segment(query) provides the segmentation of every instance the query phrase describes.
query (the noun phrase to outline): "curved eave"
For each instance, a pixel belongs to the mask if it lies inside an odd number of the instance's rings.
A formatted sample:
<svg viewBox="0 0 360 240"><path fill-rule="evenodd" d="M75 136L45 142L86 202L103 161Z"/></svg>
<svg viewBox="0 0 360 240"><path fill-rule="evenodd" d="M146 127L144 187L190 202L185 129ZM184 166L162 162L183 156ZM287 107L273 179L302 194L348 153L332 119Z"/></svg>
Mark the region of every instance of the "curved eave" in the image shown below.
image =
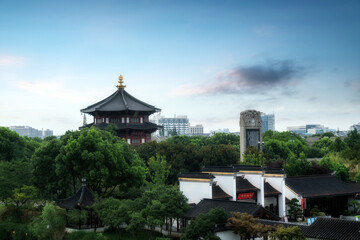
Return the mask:
<svg viewBox="0 0 360 240"><path fill-rule="evenodd" d="M125 123L115 124L117 126L117 130L131 129L134 130L156 130L162 127L153 123L147 122L144 123L136 124L129 124ZM104 131L109 123L94 124L92 123L90 124L88 124L82 127L79 128L90 127L94 126Z"/></svg>
<svg viewBox="0 0 360 240"><path fill-rule="evenodd" d="M138 99L134 97L128 93L123 89L119 89L107 98L101 101L89 106L86 108L79 110L83 113L93 114L96 112L115 112L124 111L145 112L153 113L156 112L161 111L161 109L157 108Z"/></svg>

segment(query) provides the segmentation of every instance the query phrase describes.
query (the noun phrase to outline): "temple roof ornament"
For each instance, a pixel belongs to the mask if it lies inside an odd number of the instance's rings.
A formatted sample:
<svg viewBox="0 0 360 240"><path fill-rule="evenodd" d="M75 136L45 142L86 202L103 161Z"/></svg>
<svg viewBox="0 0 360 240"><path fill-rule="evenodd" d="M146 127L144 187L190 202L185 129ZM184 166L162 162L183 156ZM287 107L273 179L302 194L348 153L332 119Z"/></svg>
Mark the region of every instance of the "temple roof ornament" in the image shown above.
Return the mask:
<svg viewBox="0 0 360 240"><path fill-rule="evenodd" d="M118 79L119 79L119 85L115 86L119 89L122 88L123 90L126 86L127 85L123 85L123 77L121 74Z"/></svg>

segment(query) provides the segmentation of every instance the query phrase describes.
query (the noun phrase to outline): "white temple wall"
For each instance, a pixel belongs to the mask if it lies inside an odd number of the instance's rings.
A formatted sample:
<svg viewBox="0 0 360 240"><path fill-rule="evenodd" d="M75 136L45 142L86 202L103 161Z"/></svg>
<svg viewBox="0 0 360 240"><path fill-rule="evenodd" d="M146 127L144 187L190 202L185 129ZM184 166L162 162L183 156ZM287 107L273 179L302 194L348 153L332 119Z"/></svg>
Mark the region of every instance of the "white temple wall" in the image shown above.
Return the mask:
<svg viewBox="0 0 360 240"><path fill-rule="evenodd" d="M285 182L285 175L281 177L282 176L270 176L265 174L264 181L268 182L270 185L278 191L282 193L283 194L279 195L279 204L278 208L279 212L279 216L282 217L286 216L286 201Z"/></svg>
<svg viewBox="0 0 360 240"><path fill-rule="evenodd" d="M247 180L253 185L259 189L259 190L257 193L257 203L264 207L264 184L263 175L261 174L242 174L241 172L237 175L241 176L244 175Z"/></svg>
<svg viewBox="0 0 360 240"><path fill-rule="evenodd" d="M180 183L180 191L182 191L184 195L188 198L188 203L194 203L196 204L205 198L209 198L212 199L212 181L205 182L189 181L179 181Z"/></svg>
<svg viewBox="0 0 360 240"><path fill-rule="evenodd" d="M214 182L217 182L217 185L221 187L225 192L233 197L233 200L236 200L236 176L232 175L221 175L212 173L215 177Z"/></svg>

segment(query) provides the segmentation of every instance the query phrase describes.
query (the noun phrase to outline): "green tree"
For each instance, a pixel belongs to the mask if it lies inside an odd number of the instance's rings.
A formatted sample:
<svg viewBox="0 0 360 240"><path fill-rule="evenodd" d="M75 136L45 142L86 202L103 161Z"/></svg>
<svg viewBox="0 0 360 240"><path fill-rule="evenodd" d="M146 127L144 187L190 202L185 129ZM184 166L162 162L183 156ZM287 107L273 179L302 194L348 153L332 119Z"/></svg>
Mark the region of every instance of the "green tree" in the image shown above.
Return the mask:
<svg viewBox="0 0 360 240"><path fill-rule="evenodd" d="M349 132L347 136L344 140L345 144L346 142L347 147L342 153L343 157L350 160L349 161L353 164L351 165L359 165L360 163L360 132L359 134L355 128L354 130Z"/></svg>
<svg viewBox="0 0 360 240"><path fill-rule="evenodd" d="M13 195L13 190L17 188L21 188L22 186L30 183L31 177L31 168L30 164L26 161L18 160L14 160L10 162L6 161L0 161L0 201L4 201L8 198L11 198Z"/></svg>
<svg viewBox="0 0 360 240"><path fill-rule="evenodd" d="M271 160L286 159L287 159L291 151L290 150L286 143L286 142L281 141L276 139L270 139L264 143L263 151Z"/></svg>
<svg viewBox="0 0 360 240"><path fill-rule="evenodd" d="M312 164L303 157L302 159L298 159L293 156L289 158L284 166L284 168L288 176L294 176L305 175L311 170Z"/></svg>
<svg viewBox="0 0 360 240"><path fill-rule="evenodd" d="M61 139L62 143L59 154L56 158L56 175L63 176L66 181L69 177L72 183L73 191L76 192L76 185L80 183L82 178L86 177L88 186L100 196L105 196L113 192L114 188L127 189L133 186L140 186L144 183L145 175L145 170L143 162L133 148L124 141L106 131L102 131L93 127L89 129L85 127L79 131L73 132L69 132Z"/></svg>
<svg viewBox="0 0 360 240"><path fill-rule="evenodd" d="M218 209L214 208L216 209L211 209L208 213L204 214L199 214L195 219L191 220L190 224L185 228L185 232L182 234L181 239L184 240L212 239L216 239L214 234L215 228L215 224L224 223L225 223L227 219L227 215L224 209Z"/></svg>
<svg viewBox="0 0 360 240"><path fill-rule="evenodd" d="M299 204L298 205L299 200L295 198L291 199L288 205L289 208L288 212L288 216L290 220L297 221L298 218L302 217L303 214L301 208Z"/></svg>
<svg viewBox="0 0 360 240"><path fill-rule="evenodd" d="M270 235L270 239L273 240L301 240L305 238L302 236L302 232L300 228L296 226L290 227L286 227L286 229L283 225L279 225L274 232Z"/></svg>
<svg viewBox="0 0 360 240"><path fill-rule="evenodd" d="M59 193L64 193L59 196L65 197L67 188L70 182L70 178L66 179L65 176L61 177L56 175L56 167L55 160L58 154L60 153L61 143L58 139L55 138L47 141L34 152L31 162L33 167L33 181L34 185L38 188L42 197L46 199L51 199ZM62 179L61 183L68 183L66 184L59 185L59 180Z"/></svg>
<svg viewBox="0 0 360 240"><path fill-rule="evenodd" d="M147 175L149 179L153 184L158 185L164 185L168 177L170 171L170 167L166 161L164 156L155 155L157 156L155 157L151 157L148 162L148 166L146 170Z"/></svg>
<svg viewBox="0 0 360 240"><path fill-rule="evenodd" d="M331 172L336 172L336 176L337 176L344 181L348 181L350 179L350 175L349 170L345 165L338 162L336 162L332 161L330 157L324 157L320 160L319 165L327 167Z"/></svg>
<svg viewBox="0 0 360 240"><path fill-rule="evenodd" d="M340 137L336 137L334 141L334 143L331 150L337 152L341 152L346 149L346 145L344 141L342 141Z"/></svg>
<svg viewBox="0 0 360 240"><path fill-rule="evenodd" d="M263 166L268 162L265 155L261 151L254 147L250 146L251 147L248 147L244 154L244 158L243 163L249 165L261 165Z"/></svg>
<svg viewBox="0 0 360 240"><path fill-rule="evenodd" d="M239 145L240 143L240 138L234 134L218 133L216 133L208 139L208 144L213 144L220 145L218 144L231 145Z"/></svg>
<svg viewBox="0 0 360 240"><path fill-rule="evenodd" d="M9 130L9 129L4 127L0 127L0 161L6 161L30 159L31 153L27 148L27 144L26 140L17 133L14 131Z"/></svg>
<svg viewBox="0 0 360 240"><path fill-rule="evenodd" d="M152 229L156 226L162 226L167 218L170 226L171 226L174 220L181 217L188 209L187 198L178 190L171 186L156 186L151 189L143 193L142 197L139 200L138 207L141 212L147 223Z"/></svg>
<svg viewBox="0 0 360 240"><path fill-rule="evenodd" d="M212 144L204 147L200 150L199 154L202 159L202 163L203 165L222 166L226 166L232 164L234 164L238 162L240 157L238 152L232 145L228 145L220 144L218 145Z"/></svg>
<svg viewBox="0 0 360 240"><path fill-rule="evenodd" d="M164 210L164 215L165 217L168 221L169 226L173 225L174 220L179 219L188 211L189 207L189 206L187 202L187 198L177 189L174 187L170 186L168 187L167 187L162 190L159 198L161 203L163 204ZM170 227L170 233L171 235L172 228Z"/></svg>
<svg viewBox="0 0 360 240"><path fill-rule="evenodd" d="M105 131L107 131L113 135L114 136L118 135L117 134L117 132L118 128L116 124L110 123L106 126Z"/></svg>
<svg viewBox="0 0 360 240"><path fill-rule="evenodd" d="M38 195L39 195L38 189L33 186L31 186L23 185L23 186L19 188L15 188L13 191L13 195L10 199L9 197L6 202L14 203L17 206L15 207L19 207L28 203L31 201L34 201L38 199Z"/></svg>
<svg viewBox="0 0 360 240"><path fill-rule="evenodd" d="M329 138L325 137L318 140L313 143L312 147L317 148L319 148L323 154L324 155L325 155L331 151L334 147L334 142Z"/></svg>
<svg viewBox="0 0 360 240"><path fill-rule="evenodd" d="M105 224L118 229L121 225L123 223L130 224L130 220L132 211L136 211L136 207L134 210L134 204L133 200L121 200L110 197L98 203L96 203L95 208L100 218L103 222Z"/></svg>
<svg viewBox="0 0 360 240"><path fill-rule="evenodd" d="M32 230L35 236L40 236L40 239L59 240L63 239L65 232L65 212L61 209L52 204L47 204L43 209L41 215L35 218L31 225Z"/></svg>
<svg viewBox="0 0 360 240"><path fill-rule="evenodd" d="M234 232L242 237L246 240L246 239L250 239L254 237L261 237L265 235L267 236L271 229L271 227L269 226L265 226L260 223L256 223L257 219L255 218L251 215L246 213L234 212L233 211L232 216L232 217L227 220L227 222L226 226L233 230Z"/></svg>

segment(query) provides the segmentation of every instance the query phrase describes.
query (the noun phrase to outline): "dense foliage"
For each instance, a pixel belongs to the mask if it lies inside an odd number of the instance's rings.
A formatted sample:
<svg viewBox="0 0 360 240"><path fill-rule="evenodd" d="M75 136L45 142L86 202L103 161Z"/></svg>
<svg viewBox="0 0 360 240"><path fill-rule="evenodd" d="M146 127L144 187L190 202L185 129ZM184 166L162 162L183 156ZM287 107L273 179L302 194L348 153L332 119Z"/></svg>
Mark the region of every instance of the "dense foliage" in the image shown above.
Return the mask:
<svg viewBox="0 0 360 240"><path fill-rule="evenodd" d="M43 139L22 137L6 128L0 128L0 239L31 239L35 236L45 239L61 239L65 236L63 231L65 213L49 202L55 198L65 198L73 195L80 186L82 178L86 178L88 187L95 192L97 197L96 210L103 222L118 230L126 222L128 232L137 232L147 225L152 231L156 227L168 227L178 220L187 209L186 199L178 189L177 177L180 172L200 171L204 165L227 165L239 163L239 137L232 134L218 133L211 137L195 136L174 136L164 141L147 143L135 148L115 136L114 128L110 126L105 132L95 128L84 128L78 131L69 131L59 139L53 136ZM272 168L284 168L289 176L329 173L334 173L344 181L353 180L360 181L359 165L360 161L360 135L355 129L344 138L336 137L329 133L322 134L313 142L294 133L267 131L263 136L263 152L251 147L244 154L244 164L263 165ZM193 220L187 227L183 239L218 239L213 233L215 223L226 222L224 215L220 210L214 210ZM278 228L271 237L285 240L289 236L297 237L298 229ZM84 222L85 214L76 210L70 210L67 214L69 222ZM86 234L82 236L74 234L68 238L85 239L105 239L103 235ZM292 218L296 219L300 214L297 203L290 204ZM234 216L231 222L234 228L240 229L241 216ZM267 234L267 230L256 226L256 235ZM359 213L358 206L352 205L352 213Z"/></svg>
<svg viewBox="0 0 360 240"><path fill-rule="evenodd" d="M214 234L215 228L215 224L224 223L226 223L227 219L227 215L224 209L220 208L221 209L211 209L208 213L204 214L199 214L195 219L191 220L190 224L185 228L185 232L182 234L181 239L188 240L196 240L200 239L209 240L215 240L220 239Z"/></svg>
<svg viewBox="0 0 360 240"><path fill-rule="evenodd" d="M183 136L175 136L170 138L165 141L158 143L154 141L150 143L143 144L136 149L142 159L149 165L149 160L161 156L165 158L169 166L171 166L168 177L165 182L168 184L173 184L177 182L177 175L181 172L198 172L204 165L228 165L237 163L239 160L239 137L235 135L231 134L218 133L211 137L193 136L195 137Z"/></svg>

